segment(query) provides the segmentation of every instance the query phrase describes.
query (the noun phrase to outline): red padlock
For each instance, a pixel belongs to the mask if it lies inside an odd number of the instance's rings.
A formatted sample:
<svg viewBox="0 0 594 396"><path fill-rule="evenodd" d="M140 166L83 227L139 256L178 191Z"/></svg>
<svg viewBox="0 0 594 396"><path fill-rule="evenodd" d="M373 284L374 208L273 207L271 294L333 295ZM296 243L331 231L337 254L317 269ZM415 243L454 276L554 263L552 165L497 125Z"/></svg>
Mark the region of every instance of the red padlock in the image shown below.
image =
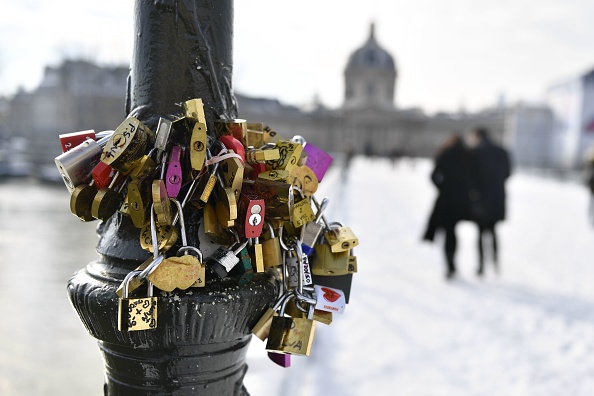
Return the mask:
<svg viewBox="0 0 594 396"><path fill-rule="evenodd" d="M264 223L265 209L265 202L256 195L247 191L243 191L241 192L238 204L238 217L236 223L238 232L241 237L248 238L256 238L261 235Z"/></svg>
<svg viewBox="0 0 594 396"><path fill-rule="evenodd" d="M256 164L252 164L248 165L254 170L250 173L250 180L254 180L258 179L258 174L262 173L267 171L265 163L254 163Z"/></svg>
<svg viewBox="0 0 594 396"><path fill-rule="evenodd" d="M91 139L96 140L96 135L94 130L86 130L88 131L83 131L64 134L60 134L59 138L63 153L68 151L72 149L82 143L86 140L90 138Z"/></svg>
<svg viewBox="0 0 594 396"><path fill-rule="evenodd" d="M100 161L92 170L92 177L95 182L95 187L99 190L105 187L108 187L116 174L116 170L110 166Z"/></svg>
<svg viewBox="0 0 594 396"><path fill-rule="evenodd" d="M243 145L239 140L234 137L230 135L226 135L219 138L219 139L227 149L232 150L241 157L242 162L245 162L245 149Z"/></svg>

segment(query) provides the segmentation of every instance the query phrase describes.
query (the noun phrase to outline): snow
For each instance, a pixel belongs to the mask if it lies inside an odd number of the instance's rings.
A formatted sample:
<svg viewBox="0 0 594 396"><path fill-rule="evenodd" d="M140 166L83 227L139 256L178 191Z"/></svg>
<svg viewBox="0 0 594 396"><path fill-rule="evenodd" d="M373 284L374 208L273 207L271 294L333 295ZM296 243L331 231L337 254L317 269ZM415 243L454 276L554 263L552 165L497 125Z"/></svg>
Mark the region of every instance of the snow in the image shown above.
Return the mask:
<svg viewBox="0 0 594 396"><path fill-rule="evenodd" d="M515 173L508 182L508 220L498 226L501 270L498 276L488 261L486 277L479 279L475 274L478 257L476 246L477 231L470 222L458 225L458 278L447 283L444 278L445 268L441 238L432 243L420 241L436 193L429 181L431 162L424 160L393 166L389 161L355 158L346 184L336 168L324 179L317 197L331 197L328 217L351 227L360 239L360 245L356 250L359 272L354 276L351 300L343 315L335 315L331 326L318 325L310 358L293 356L291 369L282 369L268 360L264 343L254 337L248 355L249 369L245 379L247 390L254 395L453 395L594 395L594 288L590 286L593 278L594 229L587 222L588 193L582 185L521 172Z"/></svg>

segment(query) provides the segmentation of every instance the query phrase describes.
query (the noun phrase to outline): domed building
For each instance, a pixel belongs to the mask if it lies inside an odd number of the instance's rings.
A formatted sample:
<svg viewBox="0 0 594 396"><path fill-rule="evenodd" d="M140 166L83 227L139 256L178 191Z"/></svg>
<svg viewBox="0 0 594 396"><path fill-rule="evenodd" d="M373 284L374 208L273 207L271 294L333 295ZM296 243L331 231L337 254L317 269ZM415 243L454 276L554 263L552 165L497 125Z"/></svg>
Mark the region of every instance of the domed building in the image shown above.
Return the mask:
<svg viewBox="0 0 594 396"><path fill-rule="evenodd" d="M344 73L345 79L345 99L343 108L347 110L365 108L369 107L378 109L389 110L394 110L395 85L397 76L397 71L393 57L379 45L375 37L375 25L371 24L369 37L363 46L357 50L350 56Z"/></svg>
<svg viewBox="0 0 594 396"><path fill-rule="evenodd" d="M393 56L378 43L375 25L371 23L366 42L349 56L344 71L344 101L340 108L330 110L318 101L306 112L294 106L287 106L274 99L252 98L237 94L240 118L263 122L285 136L302 135L309 142L331 152L352 150L356 153L377 156L393 156L407 155L428 157L433 156L438 146L453 132L464 133L470 128L479 125L488 127L495 139L501 141L504 124L504 112L500 110L490 110L477 113L459 113L453 114L439 113L433 116L426 115L421 108L409 109L397 108L395 104L398 70Z"/></svg>

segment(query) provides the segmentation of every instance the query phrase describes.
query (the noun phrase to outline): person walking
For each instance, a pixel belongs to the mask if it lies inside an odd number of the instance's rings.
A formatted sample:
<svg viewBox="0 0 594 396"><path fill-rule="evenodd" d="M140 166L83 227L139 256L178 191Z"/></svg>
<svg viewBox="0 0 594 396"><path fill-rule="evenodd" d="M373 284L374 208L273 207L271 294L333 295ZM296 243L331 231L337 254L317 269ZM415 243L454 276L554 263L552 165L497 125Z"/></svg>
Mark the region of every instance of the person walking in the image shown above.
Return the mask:
<svg viewBox="0 0 594 396"><path fill-rule="evenodd" d="M446 259L446 278L450 279L456 275L455 255L457 246L457 240L455 230L456 224L467 217L468 201L468 182L469 160L468 151L464 144L463 140L459 134L453 134L439 148L435 158L435 166L431 176L432 181L438 189L438 195L428 222L427 228L423 240L433 241L436 231L443 228L445 235L445 243L444 248Z"/></svg>
<svg viewBox="0 0 594 396"><path fill-rule="evenodd" d="M495 271L499 271L498 260L498 244L496 232L496 224L506 218L506 203L505 182L510 175L511 169L509 155L506 150L492 141L486 128L477 127L468 135L468 143L470 147L470 156L473 168L471 187L469 198L469 219L477 224L479 231L478 240L479 264L476 275L482 276L484 272L484 239L489 233L492 241L492 255Z"/></svg>

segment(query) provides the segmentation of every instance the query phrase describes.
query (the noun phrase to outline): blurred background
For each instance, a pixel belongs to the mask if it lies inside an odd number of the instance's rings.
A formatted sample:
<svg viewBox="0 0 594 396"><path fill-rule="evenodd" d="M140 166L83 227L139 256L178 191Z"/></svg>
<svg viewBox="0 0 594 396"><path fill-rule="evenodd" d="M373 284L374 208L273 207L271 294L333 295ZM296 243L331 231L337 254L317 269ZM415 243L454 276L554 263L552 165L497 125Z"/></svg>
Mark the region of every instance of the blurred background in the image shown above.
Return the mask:
<svg viewBox="0 0 594 396"><path fill-rule="evenodd" d="M241 119L268 124L285 136L300 135L335 156L334 165L317 195L330 197L329 218L350 225L361 241L350 306L330 327L319 325L311 358L294 358L292 368L284 371L268 361L262 342L254 338L249 354L246 384L252 395L370 395L559 395L591 395L594 391L594 298L592 256L594 249L594 230L587 217L592 198L583 178L594 140L594 2L583 0L501 0L337 1L301 1L296 5L269 0L235 3L234 52L234 84ZM95 257L95 223L81 223L68 210L68 194L52 161L61 152L57 134L93 129L112 130L125 118L124 102L133 38L133 1L76 2L72 0L0 2L0 308L0 395L102 395L102 362L95 341L86 333L66 297L67 278ZM510 150L514 173L507 183L509 219L500 225L500 272L497 276L489 266L483 279L477 279L476 227L468 222L459 224L458 279L445 283L441 235L434 245L420 241L437 192L429 180L437 147L454 131L464 134L478 125L489 128L493 140Z"/></svg>

